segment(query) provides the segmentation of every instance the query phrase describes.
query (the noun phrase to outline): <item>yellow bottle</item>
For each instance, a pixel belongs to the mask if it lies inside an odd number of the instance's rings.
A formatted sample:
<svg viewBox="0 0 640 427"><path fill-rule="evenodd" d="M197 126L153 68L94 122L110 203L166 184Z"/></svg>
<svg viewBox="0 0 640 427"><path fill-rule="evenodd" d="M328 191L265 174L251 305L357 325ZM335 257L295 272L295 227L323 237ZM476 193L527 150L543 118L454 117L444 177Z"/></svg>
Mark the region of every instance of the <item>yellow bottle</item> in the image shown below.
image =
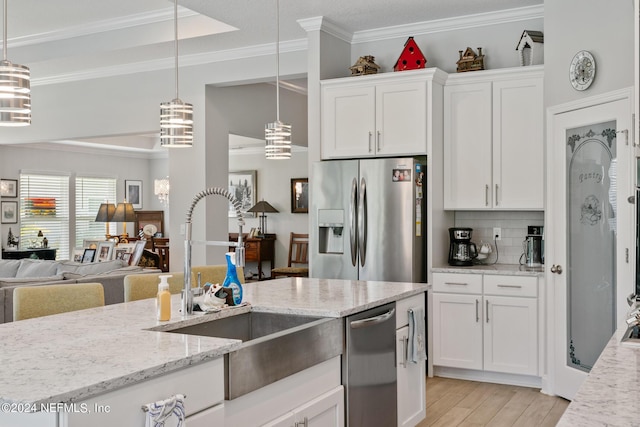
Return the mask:
<svg viewBox="0 0 640 427"><path fill-rule="evenodd" d="M167 281L168 278L173 277L170 275L159 275L160 281L158 285L157 304L157 319L160 321L166 321L170 320L171 314L171 295L169 289L169 285Z"/></svg>

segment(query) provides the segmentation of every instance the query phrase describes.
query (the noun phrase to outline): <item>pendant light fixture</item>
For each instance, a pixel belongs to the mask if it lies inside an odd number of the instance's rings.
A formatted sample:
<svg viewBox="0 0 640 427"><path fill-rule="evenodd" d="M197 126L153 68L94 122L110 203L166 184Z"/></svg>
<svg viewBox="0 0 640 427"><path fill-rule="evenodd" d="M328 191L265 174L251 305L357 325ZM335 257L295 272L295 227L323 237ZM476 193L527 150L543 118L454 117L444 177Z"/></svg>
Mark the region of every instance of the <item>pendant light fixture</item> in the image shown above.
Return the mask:
<svg viewBox="0 0 640 427"><path fill-rule="evenodd" d="M3 33L3 59L0 63L0 126L14 127L21 126L27 126L31 124L30 69L22 65L14 64L7 60L7 0L3 0L3 16L4 20Z"/></svg>
<svg viewBox="0 0 640 427"><path fill-rule="evenodd" d="M193 106L180 100L178 94L178 29L177 0L174 0L174 31L175 53L175 99L169 102L161 103L160 108L160 140L161 146L168 147L191 147L193 143Z"/></svg>
<svg viewBox="0 0 640 427"><path fill-rule="evenodd" d="M267 159L291 159L291 125L280 121L280 96L279 73L279 0L276 0L276 24L277 30L276 53L276 121L265 125L265 138L266 142L265 149L265 154Z"/></svg>

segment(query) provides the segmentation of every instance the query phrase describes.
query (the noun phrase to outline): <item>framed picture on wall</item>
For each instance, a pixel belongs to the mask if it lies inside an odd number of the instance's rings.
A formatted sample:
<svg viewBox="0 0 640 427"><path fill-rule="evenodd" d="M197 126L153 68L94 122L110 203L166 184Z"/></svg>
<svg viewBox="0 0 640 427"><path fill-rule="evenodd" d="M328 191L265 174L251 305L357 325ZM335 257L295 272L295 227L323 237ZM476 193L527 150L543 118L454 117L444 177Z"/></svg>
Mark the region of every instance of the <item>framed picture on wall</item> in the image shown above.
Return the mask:
<svg viewBox="0 0 640 427"><path fill-rule="evenodd" d="M308 213L308 178L291 178L291 213Z"/></svg>
<svg viewBox="0 0 640 427"><path fill-rule="evenodd" d="M134 209L142 209L143 206L142 201L142 180L125 180L125 197L127 202L132 204Z"/></svg>
<svg viewBox="0 0 640 427"><path fill-rule="evenodd" d="M256 204L257 196L257 170L250 170L248 171L239 171L229 172L229 192L240 202L241 206L240 210L244 217L250 216L254 218L255 214L246 211ZM237 217L235 209L231 203L229 203L229 208L228 217Z"/></svg>
<svg viewBox="0 0 640 427"><path fill-rule="evenodd" d="M1 222L4 224L16 224L18 221L18 205L17 201L1 201Z"/></svg>
<svg viewBox="0 0 640 427"><path fill-rule="evenodd" d="M17 197L18 180L10 179L0 179L0 197Z"/></svg>

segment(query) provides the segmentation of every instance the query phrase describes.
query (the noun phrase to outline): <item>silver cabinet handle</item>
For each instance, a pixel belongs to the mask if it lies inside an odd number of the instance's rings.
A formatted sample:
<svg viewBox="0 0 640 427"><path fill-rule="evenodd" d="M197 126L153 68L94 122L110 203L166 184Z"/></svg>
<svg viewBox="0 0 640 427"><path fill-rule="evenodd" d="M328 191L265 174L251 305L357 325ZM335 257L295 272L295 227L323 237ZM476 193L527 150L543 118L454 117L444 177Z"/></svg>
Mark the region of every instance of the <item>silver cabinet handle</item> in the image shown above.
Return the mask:
<svg viewBox="0 0 640 427"><path fill-rule="evenodd" d="M296 421L295 423L295 427L308 427L308 418L306 417L304 417L303 421L299 422Z"/></svg>
<svg viewBox="0 0 640 427"><path fill-rule="evenodd" d="M376 151L380 151L381 147L381 142L380 144L381 138L381 133L378 129L377 134L377 140L376 138L377 146Z"/></svg>
<svg viewBox="0 0 640 427"><path fill-rule="evenodd" d="M520 285L514 285L502 284L498 284L497 287L502 288L515 288L519 289L523 287Z"/></svg>
<svg viewBox="0 0 640 427"><path fill-rule="evenodd" d="M468 286L468 283L458 282L445 282L445 285L453 285L464 286Z"/></svg>
<svg viewBox="0 0 640 427"><path fill-rule="evenodd" d="M369 136L368 143L369 141L368 147L368 151L371 152L372 152L372 143L371 145L372 139L372 133L373 132L369 131Z"/></svg>
<svg viewBox="0 0 640 427"><path fill-rule="evenodd" d="M551 267L550 271L553 273L560 274L558 275L562 274L562 267L559 265L555 265L555 264Z"/></svg>
<svg viewBox="0 0 640 427"><path fill-rule="evenodd" d="M489 300L486 300L486 313L485 311L486 319L487 324L489 321Z"/></svg>
<svg viewBox="0 0 640 427"><path fill-rule="evenodd" d="M476 299L476 323L480 322L479 321L479 301L480 300Z"/></svg>
<svg viewBox="0 0 640 427"><path fill-rule="evenodd" d="M403 336L400 340L402 343L402 353L400 357L400 361L398 364L404 368L408 367L407 366L407 362L408 346L408 338L407 336Z"/></svg>
<svg viewBox="0 0 640 427"><path fill-rule="evenodd" d="M489 186L487 183L485 186L485 206L489 206L489 201L488 197L489 191Z"/></svg>
<svg viewBox="0 0 640 427"><path fill-rule="evenodd" d="M495 205L497 206L499 205L498 198L498 192L499 188L498 184L495 184Z"/></svg>

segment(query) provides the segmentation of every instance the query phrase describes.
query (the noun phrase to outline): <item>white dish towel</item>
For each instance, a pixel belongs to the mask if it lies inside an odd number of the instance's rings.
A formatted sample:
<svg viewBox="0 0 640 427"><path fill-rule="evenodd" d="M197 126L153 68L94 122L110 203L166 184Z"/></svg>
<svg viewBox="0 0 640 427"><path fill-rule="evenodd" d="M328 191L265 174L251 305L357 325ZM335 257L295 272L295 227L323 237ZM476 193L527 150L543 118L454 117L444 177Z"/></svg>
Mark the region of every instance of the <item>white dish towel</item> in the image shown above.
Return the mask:
<svg viewBox="0 0 640 427"><path fill-rule="evenodd" d="M186 427L184 404L185 395L177 394L169 398L144 405L143 408L146 412L145 427Z"/></svg>
<svg viewBox="0 0 640 427"><path fill-rule="evenodd" d="M416 363L427 359L426 350L426 332L424 310L421 308L413 308L408 310L409 322L409 328L408 351L407 359L411 362Z"/></svg>

